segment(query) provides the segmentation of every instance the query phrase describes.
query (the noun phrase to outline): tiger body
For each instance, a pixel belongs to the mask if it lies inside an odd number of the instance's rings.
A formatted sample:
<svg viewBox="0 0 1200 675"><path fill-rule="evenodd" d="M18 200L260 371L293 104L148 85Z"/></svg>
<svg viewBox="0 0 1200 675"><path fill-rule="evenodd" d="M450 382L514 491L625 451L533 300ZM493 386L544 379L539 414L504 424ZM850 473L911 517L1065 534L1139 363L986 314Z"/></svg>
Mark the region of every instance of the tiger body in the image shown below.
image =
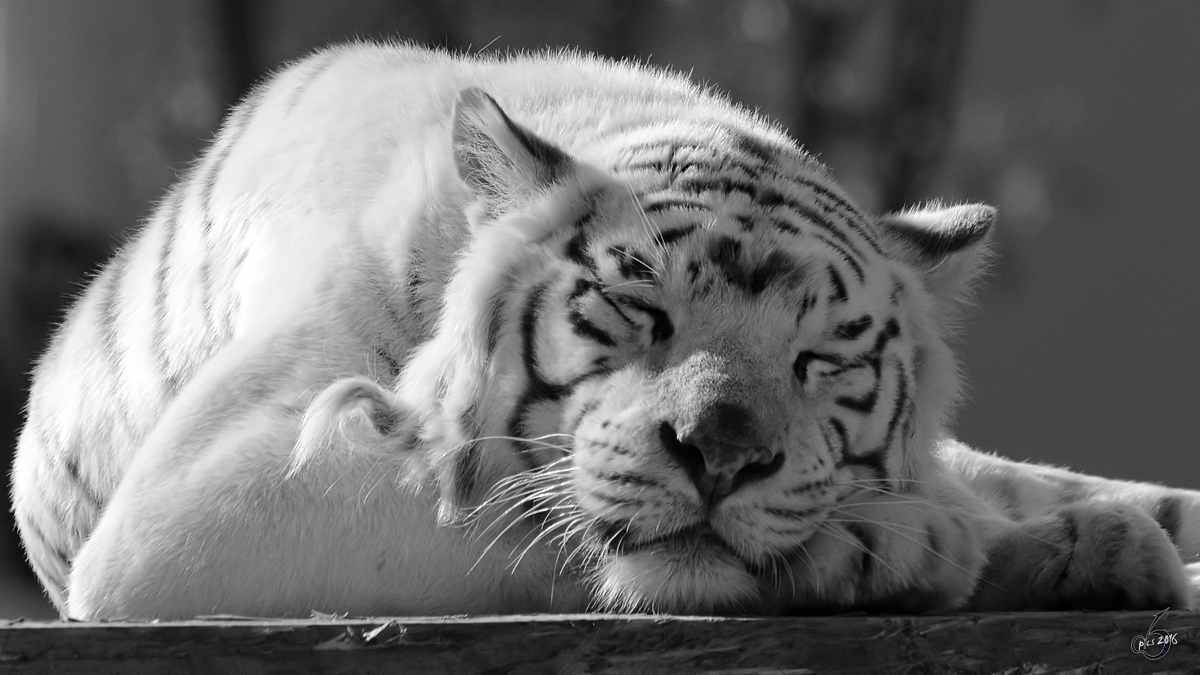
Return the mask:
<svg viewBox="0 0 1200 675"><path fill-rule="evenodd" d="M1193 592L1185 564L1200 560L1200 493L1096 478L980 454L951 439L945 429L960 386L944 332L985 255L993 211L981 206L935 207L875 219L858 210L823 168L775 127L674 75L568 54L491 59L458 57L407 46L356 45L324 51L278 74L234 110L211 149L80 298L37 367L13 475L14 510L32 565L60 611L75 618L180 618L217 613L306 617L313 610L363 615L605 610L772 613L857 608L913 610L1189 606Z"/></svg>

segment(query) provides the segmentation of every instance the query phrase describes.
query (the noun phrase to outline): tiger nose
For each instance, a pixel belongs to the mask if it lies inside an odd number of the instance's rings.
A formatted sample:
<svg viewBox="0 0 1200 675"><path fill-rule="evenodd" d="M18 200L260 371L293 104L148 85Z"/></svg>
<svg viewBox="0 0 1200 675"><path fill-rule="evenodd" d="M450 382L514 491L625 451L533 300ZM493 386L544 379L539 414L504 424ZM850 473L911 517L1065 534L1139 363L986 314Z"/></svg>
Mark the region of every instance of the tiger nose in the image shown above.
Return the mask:
<svg viewBox="0 0 1200 675"><path fill-rule="evenodd" d="M680 435L671 424L665 421L660 424L661 443L672 458L683 467L697 488L702 501L711 506L723 499L748 482L764 479L779 470L783 462L784 455L759 442L752 434L730 434L729 430L711 422L698 425L690 432ZM727 414L717 415L716 419L728 418Z"/></svg>

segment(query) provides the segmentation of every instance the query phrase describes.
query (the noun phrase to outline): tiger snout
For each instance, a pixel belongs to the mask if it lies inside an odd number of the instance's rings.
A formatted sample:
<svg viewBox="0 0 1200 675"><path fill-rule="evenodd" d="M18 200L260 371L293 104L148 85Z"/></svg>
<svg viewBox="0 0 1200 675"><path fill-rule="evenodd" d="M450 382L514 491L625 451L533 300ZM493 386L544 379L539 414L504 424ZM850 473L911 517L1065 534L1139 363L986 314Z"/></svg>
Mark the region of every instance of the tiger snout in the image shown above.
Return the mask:
<svg viewBox="0 0 1200 675"><path fill-rule="evenodd" d="M759 438L751 423L752 414L744 408L733 404L721 403L711 408L694 428L681 433L668 420L659 423L659 440L664 451L685 471L697 490L702 503L711 508L745 484L768 477L777 472L783 464L785 453Z"/></svg>

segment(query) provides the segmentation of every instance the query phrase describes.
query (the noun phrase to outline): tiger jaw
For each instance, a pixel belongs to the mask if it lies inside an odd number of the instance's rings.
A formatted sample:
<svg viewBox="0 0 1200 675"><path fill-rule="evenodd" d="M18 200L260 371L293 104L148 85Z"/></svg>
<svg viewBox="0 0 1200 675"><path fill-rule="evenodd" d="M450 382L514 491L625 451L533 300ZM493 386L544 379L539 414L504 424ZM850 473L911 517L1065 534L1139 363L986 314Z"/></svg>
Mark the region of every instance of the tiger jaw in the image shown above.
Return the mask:
<svg viewBox="0 0 1200 675"><path fill-rule="evenodd" d="M632 544L625 538L618 543L610 543L595 571L598 601L608 610L677 613L734 614L771 612L788 606L796 587L795 570L803 568L807 554L801 545L788 553L769 556L761 565L746 560L708 524L702 524L651 540ZM814 519L813 531L819 527Z"/></svg>
<svg viewBox="0 0 1200 675"><path fill-rule="evenodd" d="M606 555L596 570L597 598L607 609L623 611L645 611L675 613L730 613L751 611L761 604L760 582L748 572L745 564L712 531L705 528L697 528L657 540L651 545L635 547L631 552Z"/></svg>

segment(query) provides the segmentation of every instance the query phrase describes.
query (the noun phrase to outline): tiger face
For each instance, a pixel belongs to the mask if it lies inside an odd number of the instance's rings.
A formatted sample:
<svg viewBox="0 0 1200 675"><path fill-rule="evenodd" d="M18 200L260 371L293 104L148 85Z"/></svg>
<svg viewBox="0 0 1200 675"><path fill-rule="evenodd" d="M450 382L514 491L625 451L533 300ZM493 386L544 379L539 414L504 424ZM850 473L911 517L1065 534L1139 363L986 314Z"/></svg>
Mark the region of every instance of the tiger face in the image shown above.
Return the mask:
<svg viewBox="0 0 1200 675"><path fill-rule="evenodd" d="M460 96L456 147L464 179L481 196L474 225L481 233L462 268L498 267L493 276L475 274L474 297L492 297L486 351L491 358L486 388L466 387L467 401L444 398L442 411L460 442L443 480L456 486L454 500L522 512L538 531L521 546L558 545L564 566L592 582L599 608L685 612L762 611L800 601L797 576L824 564L813 537L846 519L845 504L863 496L917 493L927 459L914 439L935 433L956 389L952 359L936 331L939 286L958 284L920 271L955 267L949 257L980 242L992 215L984 207L961 207L875 223L850 204L820 168L796 149L714 128L703 139L648 138L585 164L513 123L485 94ZM931 526L921 535L940 548L942 535Z"/></svg>

